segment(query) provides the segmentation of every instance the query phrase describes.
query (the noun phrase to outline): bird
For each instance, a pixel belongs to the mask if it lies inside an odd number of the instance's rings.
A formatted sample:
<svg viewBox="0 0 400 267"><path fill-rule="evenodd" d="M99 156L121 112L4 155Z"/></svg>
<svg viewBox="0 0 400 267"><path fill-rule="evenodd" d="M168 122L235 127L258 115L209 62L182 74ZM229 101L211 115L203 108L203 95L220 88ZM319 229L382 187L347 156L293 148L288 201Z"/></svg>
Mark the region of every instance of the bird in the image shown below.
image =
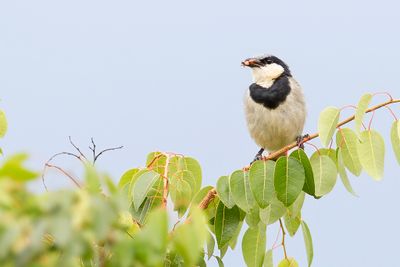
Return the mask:
<svg viewBox="0 0 400 267"><path fill-rule="evenodd" d="M257 145L261 148L256 155L252 163L257 160L261 159L265 150L272 153L295 141L302 148L302 140L308 135L302 136L307 113L305 100L302 88L299 84L293 77L287 64L276 56L270 55L264 55L246 59L240 65L251 68L253 80L245 94L244 101L245 118L250 135Z"/></svg>

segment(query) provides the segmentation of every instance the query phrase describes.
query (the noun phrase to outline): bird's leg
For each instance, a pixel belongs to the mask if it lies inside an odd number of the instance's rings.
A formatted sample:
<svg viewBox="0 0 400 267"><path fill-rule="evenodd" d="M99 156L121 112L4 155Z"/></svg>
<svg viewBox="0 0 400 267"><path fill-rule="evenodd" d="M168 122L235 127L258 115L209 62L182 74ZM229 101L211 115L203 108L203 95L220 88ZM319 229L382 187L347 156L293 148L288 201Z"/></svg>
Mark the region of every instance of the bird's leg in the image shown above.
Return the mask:
<svg viewBox="0 0 400 267"><path fill-rule="evenodd" d="M302 135L297 136L296 141L297 145L299 148L304 150L304 140L310 137L309 134L305 134L305 135L302 136Z"/></svg>
<svg viewBox="0 0 400 267"><path fill-rule="evenodd" d="M262 155L264 151L264 148L261 148L258 152L253 160L250 164L250 165L255 162L255 161L260 160L262 159Z"/></svg>

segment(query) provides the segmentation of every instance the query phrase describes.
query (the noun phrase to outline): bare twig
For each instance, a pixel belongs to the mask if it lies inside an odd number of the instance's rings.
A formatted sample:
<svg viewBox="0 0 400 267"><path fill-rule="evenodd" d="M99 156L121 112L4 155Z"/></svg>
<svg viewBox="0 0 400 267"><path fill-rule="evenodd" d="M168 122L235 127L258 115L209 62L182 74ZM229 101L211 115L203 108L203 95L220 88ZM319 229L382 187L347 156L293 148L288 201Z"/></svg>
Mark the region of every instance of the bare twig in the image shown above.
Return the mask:
<svg viewBox="0 0 400 267"><path fill-rule="evenodd" d="M121 149L123 148L123 146L119 146L119 147L110 148L102 150L102 151L95 156L93 163L97 162L96 161L99 157L100 156L104 153L110 151Z"/></svg>
<svg viewBox="0 0 400 267"><path fill-rule="evenodd" d="M283 224L281 219L279 219L280 227L282 231L282 242L281 244L283 248L285 259L288 259L286 248L285 241L286 232L285 232Z"/></svg>
<svg viewBox="0 0 400 267"><path fill-rule="evenodd" d="M72 180L74 184L80 188L81 188L81 186L78 181L63 169L61 167L53 165L46 163L45 166L49 168L53 168L58 170L63 173L63 174L69 178L70 178L71 182Z"/></svg>
<svg viewBox="0 0 400 267"><path fill-rule="evenodd" d="M71 145L77 150L80 156L81 157L87 160L86 156L83 154L79 148L79 147L76 146L73 142L71 136L69 136L69 140Z"/></svg>
<svg viewBox="0 0 400 267"><path fill-rule="evenodd" d="M168 172L168 169L170 160L170 156L168 153L166 156L166 163L164 168L163 179L164 184L163 189L163 190L162 206L165 210L167 206L168 193L169 189Z"/></svg>

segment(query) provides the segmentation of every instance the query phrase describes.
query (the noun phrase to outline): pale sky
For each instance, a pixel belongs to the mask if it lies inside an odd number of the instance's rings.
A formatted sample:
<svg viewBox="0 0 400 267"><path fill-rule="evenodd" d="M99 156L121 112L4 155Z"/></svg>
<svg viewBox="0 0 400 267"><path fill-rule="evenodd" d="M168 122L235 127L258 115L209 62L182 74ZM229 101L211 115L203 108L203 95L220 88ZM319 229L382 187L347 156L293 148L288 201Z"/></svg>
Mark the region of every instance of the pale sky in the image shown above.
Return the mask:
<svg viewBox="0 0 400 267"><path fill-rule="evenodd" d="M10 128L8 135L0 144L7 154L25 150L32 155L30 166L39 169L52 154L70 149L68 142L69 135L84 149L89 145L90 137L94 137L99 147L125 145L123 150L109 153L99 160L98 167L108 172L116 179L127 169L142 165L148 152L159 150L178 152L197 158L203 166L204 185L215 185L216 179L244 166L251 160L258 149L248 135L244 120L242 98L251 80L249 69L240 68L240 61L251 56L267 53L276 55L284 60L304 89L309 113L305 133L316 132L319 112L326 106L355 104L364 92L388 91L399 99L400 93L398 84L400 52L398 2L386 0L376 1L319 1L315 0L295 1L121 1L65 1L0 1L0 107L7 112ZM307 199L302 217L309 225L314 241L314 267L362 266L394 266L399 247L398 210L399 167L395 161L388 133L392 119L386 110L377 113L373 126L383 134L387 145L385 177L379 184L365 175L349 178L360 198L355 198L345 191L339 180L333 192L320 200ZM295 238L287 240L288 253L299 261L301 266L306 266L306 254L300 231ZM224 258L226 266L243 266L241 251L239 247ZM51 172L47 181L50 188L71 184L65 178ZM272 227L268 236L269 248L276 238L276 227ZM274 251L275 263L282 258L281 249ZM63 165L69 170L76 167L71 159ZM385 96L378 96L373 102L385 101ZM37 191L44 190L39 182L34 186ZM348 109L343 116L351 114ZM397 105L394 109L400 115Z"/></svg>

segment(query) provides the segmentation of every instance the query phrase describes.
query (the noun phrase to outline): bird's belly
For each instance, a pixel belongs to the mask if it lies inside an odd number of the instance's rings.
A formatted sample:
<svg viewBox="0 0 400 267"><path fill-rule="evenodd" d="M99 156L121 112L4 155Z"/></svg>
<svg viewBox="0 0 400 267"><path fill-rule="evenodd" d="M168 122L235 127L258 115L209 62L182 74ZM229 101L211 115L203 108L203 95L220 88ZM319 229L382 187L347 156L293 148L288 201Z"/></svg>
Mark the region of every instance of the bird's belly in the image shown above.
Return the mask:
<svg viewBox="0 0 400 267"><path fill-rule="evenodd" d="M301 135L303 130L306 112L302 94L299 100L292 93L287 96L286 101L275 109L269 109L253 101L249 95L246 96L245 105L246 118L249 131L251 136L259 146L271 152L275 151L295 141L297 136Z"/></svg>

